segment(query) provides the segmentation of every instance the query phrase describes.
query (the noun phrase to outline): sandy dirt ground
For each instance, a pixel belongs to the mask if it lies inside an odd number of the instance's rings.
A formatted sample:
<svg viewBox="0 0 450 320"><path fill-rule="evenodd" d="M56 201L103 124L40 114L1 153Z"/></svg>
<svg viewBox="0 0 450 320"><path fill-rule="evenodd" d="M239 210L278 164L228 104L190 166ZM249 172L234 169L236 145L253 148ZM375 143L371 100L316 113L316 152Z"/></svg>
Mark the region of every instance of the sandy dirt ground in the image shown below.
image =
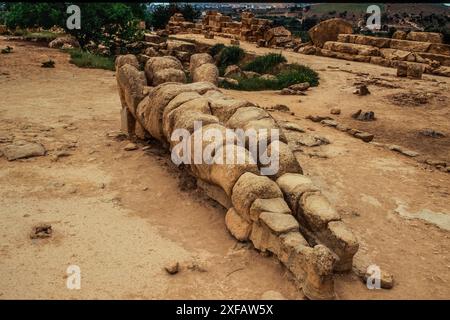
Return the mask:
<svg viewBox="0 0 450 320"><path fill-rule="evenodd" d="M0 299L21 298L79 299L92 298L120 299L258 299L266 290L276 290L289 299L304 299L287 272L275 259L260 254L247 245L238 243L227 231L224 224L224 210L190 187L190 180L170 163L169 156L152 144L148 150L123 151L128 140L113 138L120 127L120 104L113 72L78 68L68 63L68 54L23 42L8 42L0 37L0 47L14 46L14 53L0 56L0 138L17 140L38 141L48 150L47 156L9 162L3 157L0 161ZM286 52L289 61L303 63L317 69L321 78L320 86L309 90L307 96L282 96L270 91L261 93L226 91L230 95L246 98L265 107L278 103L287 104L296 115L274 112L274 117L295 122L310 131L330 139L329 145L304 149L296 154L306 173L321 187L359 239L361 245L354 261L375 264L395 275L395 287L390 290L369 290L354 274L336 275L336 289L339 299L387 299L450 298L450 175L427 167L413 159L356 139L341 132L304 119L309 114L329 115L331 107L339 107L343 112L334 118L342 123L374 133L375 141L395 143L420 152L420 156L450 160L449 82L448 78L425 76L422 81L397 80L392 69L370 65ZM354 82L361 78L358 71L385 78L399 87L390 89L373 85L369 96L360 97L352 94ZM388 95L410 91L431 92L431 97L425 107L395 106ZM31 240L29 234L33 226L40 222L51 223L55 234L49 239ZM81 270L81 290L68 290L66 286L66 268L77 264ZM374 123L358 123L349 116L356 109L373 110L378 118ZM425 127L447 132L447 138L422 140L416 131ZM173 260L179 261L181 269L177 275L169 275L163 267ZM42 69L39 65L49 57L56 61L56 69ZM261 54L270 50L243 43L245 49ZM64 149L70 155L56 159L55 154Z"/></svg>

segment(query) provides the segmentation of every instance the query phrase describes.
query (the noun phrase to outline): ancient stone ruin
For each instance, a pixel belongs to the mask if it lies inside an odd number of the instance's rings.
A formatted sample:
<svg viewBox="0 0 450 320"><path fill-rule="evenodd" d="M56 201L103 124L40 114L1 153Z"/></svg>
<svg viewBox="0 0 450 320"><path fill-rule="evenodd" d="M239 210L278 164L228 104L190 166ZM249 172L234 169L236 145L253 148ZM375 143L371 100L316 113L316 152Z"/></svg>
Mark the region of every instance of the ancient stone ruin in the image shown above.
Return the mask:
<svg viewBox="0 0 450 320"><path fill-rule="evenodd" d="M211 56L205 53L191 54L189 66L194 82L186 83L181 62L173 56L152 57L146 60L143 71L136 56L130 54L116 57L116 74L122 107L122 130L139 137L151 136L173 151L175 144L171 139L172 133L178 129L188 130L192 142L197 131L195 121L202 121L203 129L214 128L222 132L228 129L280 129L278 140L271 140L267 148L268 153L279 151L279 170L271 175L260 175L263 161L246 146L237 145L237 138L227 142L221 149L231 147L233 157L241 157L246 160L243 164L188 164L189 173L198 180L198 186L204 189L205 193L228 210L224 218L229 232L239 241L251 242L258 251L272 253L292 274L307 297L311 299L331 299L335 298L334 283L334 273L351 271L353 258L359 247L357 240L319 188L306 176L289 146L290 127L279 124L268 112L252 102L233 98L226 95L216 86L218 73ZM211 141L204 137L201 143L202 152Z"/></svg>
<svg viewBox="0 0 450 320"><path fill-rule="evenodd" d="M229 16L223 15L215 11L208 11L201 24L196 24L185 22L183 17L178 14L173 16L167 28L172 33L184 32L203 33L207 38L211 38L215 35L244 41L255 42L262 47L287 48L303 54L316 55L353 61L369 63L398 69L398 76L406 76L414 78L421 78L422 73L444 76L450 76L450 46L443 43L443 37L440 33L412 31L408 33L401 31L395 32L392 38L386 38L353 34L353 26L348 22L339 18L330 19L321 22L309 30L311 42L302 44L301 39L293 37L290 31L281 26L273 28L270 20L255 18L253 13L249 12L242 13L240 22L233 22Z"/></svg>
<svg viewBox="0 0 450 320"><path fill-rule="evenodd" d="M166 29L170 34L183 33L188 33L203 34L207 37L211 38L216 35L237 40L247 41L256 43L260 46L279 47L295 47L301 43L301 39L294 39L290 31L283 27L272 27L272 21L265 19L261 19L255 18L253 13L244 11L241 15L241 21L232 21L231 17L220 13L216 11L207 11L201 23L195 23L186 22L181 14L178 13L171 17Z"/></svg>
<svg viewBox="0 0 450 320"><path fill-rule="evenodd" d="M353 61L370 63L399 69L399 76L407 76L415 78L421 78L422 73L426 73L443 76L450 76L450 46L442 43L442 34L429 32L395 32L392 39L386 38L353 34L351 25L343 19L329 19L318 24L309 31L312 41L311 45L304 46L297 51L304 54L312 54Z"/></svg>

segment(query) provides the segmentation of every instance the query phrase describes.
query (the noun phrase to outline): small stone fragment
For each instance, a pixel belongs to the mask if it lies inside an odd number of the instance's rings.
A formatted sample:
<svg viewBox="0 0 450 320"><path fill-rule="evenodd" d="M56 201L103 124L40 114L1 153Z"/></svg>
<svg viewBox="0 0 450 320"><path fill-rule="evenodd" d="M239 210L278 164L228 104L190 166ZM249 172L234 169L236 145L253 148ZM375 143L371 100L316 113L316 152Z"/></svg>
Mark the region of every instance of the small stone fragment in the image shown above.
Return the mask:
<svg viewBox="0 0 450 320"><path fill-rule="evenodd" d="M167 272L172 275L178 273L179 271L179 263L176 261L171 261L164 267Z"/></svg>
<svg viewBox="0 0 450 320"><path fill-rule="evenodd" d="M130 151L137 150L138 148L138 146L136 144L132 143L128 143L124 148L125 151Z"/></svg>
<svg viewBox="0 0 450 320"><path fill-rule="evenodd" d="M39 224L35 226L34 226L30 235L30 238L33 239L39 239L51 237L53 230L52 231L52 226L49 224Z"/></svg>
<svg viewBox="0 0 450 320"><path fill-rule="evenodd" d="M339 108L333 108L330 110L330 114L337 115L339 115L341 113L341 109Z"/></svg>

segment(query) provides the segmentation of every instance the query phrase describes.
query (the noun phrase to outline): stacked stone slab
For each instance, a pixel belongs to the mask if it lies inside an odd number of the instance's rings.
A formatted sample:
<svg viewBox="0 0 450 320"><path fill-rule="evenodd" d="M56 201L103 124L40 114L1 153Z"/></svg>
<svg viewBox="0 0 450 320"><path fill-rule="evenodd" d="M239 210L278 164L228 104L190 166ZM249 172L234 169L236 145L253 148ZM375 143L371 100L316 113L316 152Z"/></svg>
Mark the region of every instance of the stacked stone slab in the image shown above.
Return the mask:
<svg viewBox="0 0 450 320"><path fill-rule="evenodd" d="M395 34L395 38L384 38L352 34L338 34L336 41L326 41L322 48L318 47L302 47L299 52L307 54L314 54L353 61L364 62L375 64L383 66L396 68L400 65L407 64L409 69L417 71L410 74L415 77L423 72L430 74L445 76L450 76L450 46L442 43L442 35L437 33L419 32L410 32L409 34L403 33L399 33Z"/></svg>
<svg viewBox="0 0 450 320"><path fill-rule="evenodd" d="M181 13L175 13L172 17L171 16L167 25L166 24L166 29L169 34L173 34L185 32L193 32L193 29L197 29L195 32L199 31L196 27L196 25L192 22L186 21Z"/></svg>
<svg viewBox="0 0 450 320"><path fill-rule="evenodd" d="M332 273L336 271L347 271L351 269L353 256L358 248L358 244L353 234L345 225L336 211L309 179L302 174L302 169L288 145L282 130L279 136L269 135L272 131L281 129L278 123L267 111L248 101L225 96L211 81L189 83L165 82L152 87L157 72L164 71L164 67L178 70L179 64L167 57L157 63L150 59L145 66L145 74L140 68L136 56L128 55L116 58L116 69L119 93L122 103L123 123L132 124L127 130L131 135L135 129L152 136L172 150L172 160L183 157L174 135L184 132L187 145L191 146L192 157L199 137L202 154L206 154L213 138L201 135L203 130L212 129L223 133L230 129L266 129L267 134L258 133L255 137L259 150L252 149L250 140L243 140L233 135L220 143L219 149L212 155L214 159L224 160L229 154L244 161L231 163L215 161L209 164L194 161L187 165L190 171L209 192L205 192L228 208L225 218L226 225L231 234L240 241L251 241L258 250L271 253L280 260L299 282L305 295L312 299L331 299L335 297ZM265 176L260 174L267 165L260 156L264 150L271 156L276 151L279 155L279 171ZM212 64L212 57L201 53L191 57L191 72ZM201 121L201 127L196 127L197 121Z"/></svg>
<svg viewBox="0 0 450 320"><path fill-rule="evenodd" d="M241 21L232 21L231 17L222 14L217 11L207 11L202 21L202 33L208 38L212 38L216 35L228 38L232 38L236 40L240 40L259 43L257 44L261 46L282 47L293 47L302 41L299 39L294 39L290 31L289 31L283 27L272 28L272 20L255 18L253 13L249 12L243 12L241 15ZM192 30L193 33L198 33L198 30Z"/></svg>

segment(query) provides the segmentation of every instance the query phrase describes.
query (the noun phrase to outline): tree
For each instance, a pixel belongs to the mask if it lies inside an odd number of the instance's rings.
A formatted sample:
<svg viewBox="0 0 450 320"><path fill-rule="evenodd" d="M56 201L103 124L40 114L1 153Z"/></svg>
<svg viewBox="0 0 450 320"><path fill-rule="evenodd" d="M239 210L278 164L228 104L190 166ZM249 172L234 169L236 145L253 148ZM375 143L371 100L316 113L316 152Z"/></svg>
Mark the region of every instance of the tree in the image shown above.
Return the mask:
<svg viewBox="0 0 450 320"><path fill-rule="evenodd" d="M152 26L156 29L161 29L165 28L169 21L170 17L176 13L181 13L185 19L185 20L189 21L193 21L198 18L199 18L201 14L198 10L194 9L191 5L187 4L180 6L177 4L172 3L169 5L160 5L155 8L148 16L145 22Z"/></svg>
<svg viewBox="0 0 450 320"><path fill-rule="evenodd" d="M5 6L6 12L4 17L6 25L10 28L14 28L18 27L22 28L31 27L38 27L49 28L55 25L63 26L64 20L64 15L66 7L65 3L32 3L21 2L8 5Z"/></svg>
<svg viewBox="0 0 450 320"><path fill-rule="evenodd" d="M95 43L101 43L107 46L113 51L116 45L116 40L132 41L139 36L138 21L133 13L133 7L123 3L74 3L80 7L81 13L81 29L65 30L70 34L76 37L82 47L92 41Z"/></svg>

